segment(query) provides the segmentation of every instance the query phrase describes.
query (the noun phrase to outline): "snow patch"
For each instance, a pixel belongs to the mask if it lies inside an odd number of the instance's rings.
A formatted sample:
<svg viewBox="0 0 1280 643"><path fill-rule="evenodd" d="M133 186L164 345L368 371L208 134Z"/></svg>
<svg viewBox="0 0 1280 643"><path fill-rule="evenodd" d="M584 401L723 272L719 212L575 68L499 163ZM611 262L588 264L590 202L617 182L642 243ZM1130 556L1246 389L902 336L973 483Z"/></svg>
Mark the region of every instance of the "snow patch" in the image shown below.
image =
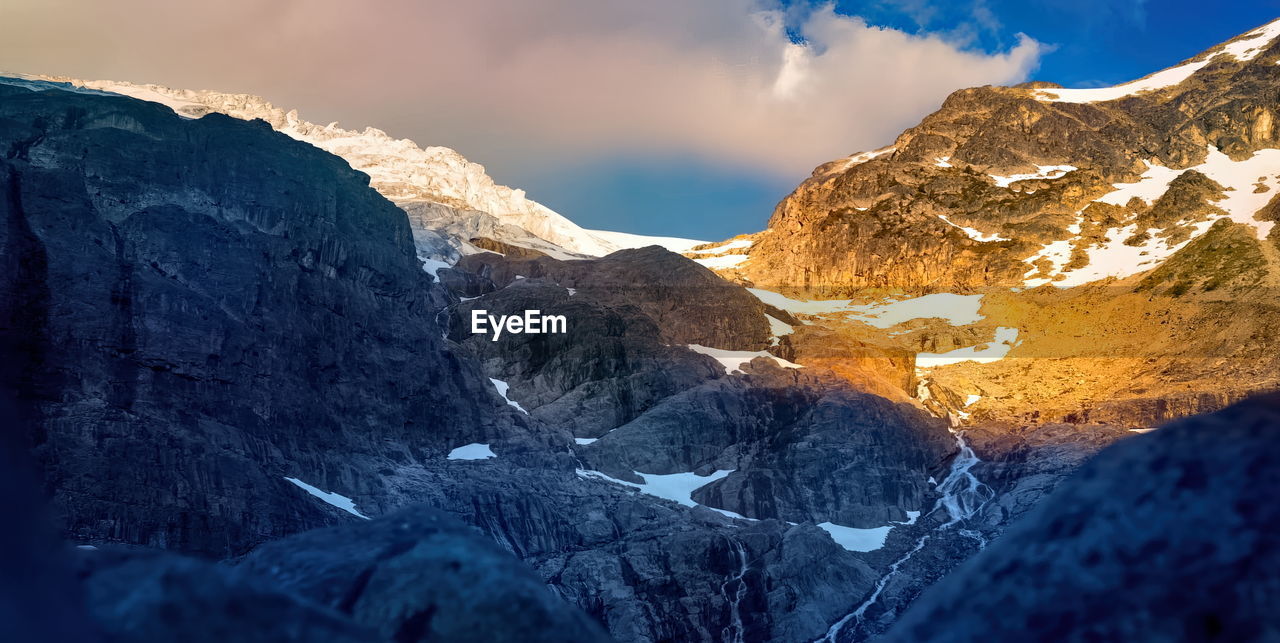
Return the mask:
<svg viewBox="0 0 1280 643"><path fill-rule="evenodd" d="M877 550L883 547L890 532L896 525L913 525L923 512L917 511L907 511L908 520L900 522L895 521L889 525L871 528L858 528L848 527L828 522L818 523L817 526L828 532L837 544L849 551L868 552Z"/></svg>
<svg viewBox="0 0 1280 643"><path fill-rule="evenodd" d="M979 312L982 303L983 295L960 295L948 293L936 293L915 298L862 305L853 305L848 307L852 314L848 315L849 319L859 321L881 329L885 329L915 319L937 318L945 320L952 326L962 326L975 323L985 318Z"/></svg>
<svg viewBox="0 0 1280 643"><path fill-rule="evenodd" d="M1172 245L1159 235L1160 229L1139 230L1135 223L1106 230L1103 241L1085 248L1088 263L1083 267L1063 273L1078 239L1058 240L1046 245L1025 261L1032 266L1026 273L1025 285L1029 288L1051 283L1061 288L1072 287L1110 277L1123 278L1154 268L1208 230L1217 219L1224 218L1252 227L1259 239L1266 239L1275 222L1255 220L1256 213L1267 204L1280 184L1276 169L1280 167L1280 149L1265 149L1242 161L1234 161L1213 146L1208 146L1205 162L1186 170L1176 170L1147 162L1147 169L1136 183L1114 184L1115 190L1099 198L1098 202L1124 206L1134 197L1150 205L1165 194L1174 178L1189 170L1198 171L1225 188L1224 196L1213 203L1227 214L1195 223L1183 222L1177 224L1191 228L1188 239ZM1041 259L1049 259L1051 267L1046 276L1032 279L1039 271L1033 265ZM1125 246L1124 241L1141 232L1147 232L1148 238L1138 246ZM1080 219L1067 231L1075 236L1080 233ZM1256 188L1259 183L1269 189L1259 193Z"/></svg>
<svg viewBox="0 0 1280 643"><path fill-rule="evenodd" d="M1155 165L1148 161L1144 161L1147 167L1137 182L1124 184L1113 184L1115 190L1097 199L1098 202L1121 206L1125 206L1131 199L1136 197L1149 205L1165 193L1173 179L1184 171L1171 169L1161 165Z"/></svg>
<svg viewBox="0 0 1280 643"><path fill-rule="evenodd" d="M775 292L754 288L746 288L749 292L766 304L794 314L800 314L817 315L849 311L852 300L796 300Z"/></svg>
<svg viewBox="0 0 1280 643"><path fill-rule="evenodd" d="M938 215L941 220L950 225L961 230L971 239L980 242L986 243L990 242L1007 241L1009 238L1002 237L994 233L984 233L974 228L962 226L952 221L944 215Z"/></svg>
<svg viewBox="0 0 1280 643"><path fill-rule="evenodd" d="M854 166L868 161L893 151L896 149L893 145L871 151L858 153L847 158L844 164L839 169L839 171L844 171Z"/></svg>
<svg viewBox="0 0 1280 643"><path fill-rule="evenodd" d="M496 454L492 451L489 444L479 443L471 443L451 450L446 458L449 460L479 460L497 458Z"/></svg>
<svg viewBox="0 0 1280 643"><path fill-rule="evenodd" d="M1187 240L1171 245L1154 233L1141 244L1135 246L1127 245L1123 242L1138 232L1137 225L1108 229L1104 243L1086 248L1087 265L1064 273L1059 272L1066 262L1060 253L1054 260L1054 272L1063 275L1062 279L1054 280L1043 278L1025 280L1026 287L1036 287L1049 282L1060 288L1068 288L1111 277L1123 278L1155 267L1209 229L1213 223L1213 219L1195 223ZM1067 243L1066 258L1070 255L1069 242L1054 242Z"/></svg>
<svg viewBox="0 0 1280 643"><path fill-rule="evenodd" d="M633 472L645 481L642 485L614 478L598 471L578 469L576 474L583 479L596 479L636 489L644 494L672 501L687 507L700 506L691 497L696 490L716 481L724 478L735 470L718 470L707 476L700 476L692 472L668 474L652 474ZM734 512L712 507L706 507L724 515L738 519L751 520Z"/></svg>
<svg viewBox="0 0 1280 643"><path fill-rule="evenodd" d="M843 548L850 551L865 552L875 551L883 547L892 526L886 526L871 528L855 528L847 527L828 522L818 523L817 526L828 532L834 541Z"/></svg>
<svg viewBox="0 0 1280 643"><path fill-rule="evenodd" d="M360 518L368 520L370 518L359 512L351 499L345 496L335 493L324 491L293 477L285 477L284 479L292 483L305 491L311 495L332 506L347 512Z"/></svg>
<svg viewBox="0 0 1280 643"><path fill-rule="evenodd" d="M528 415L528 412L518 403L511 399L508 395L509 385L507 382L492 378L489 379L499 394L507 403L507 404Z"/></svg>
<svg viewBox="0 0 1280 643"><path fill-rule="evenodd" d="M770 315L766 314L765 316L768 321L770 326L771 342L772 345L777 345L780 337L794 333L794 327L782 321L777 319Z"/></svg>
<svg viewBox="0 0 1280 643"><path fill-rule="evenodd" d="M1034 173L1018 174L1005 176L993 175L989 175L998 187L1009 187L1012 183L1023 180L1044 179L1054 179L1059 178L1079 168L1069 165L1061 165L1043 166L1037 165L1037 171Z"/></svg>
<svg viewBox="0 0 1280 643"><path fill-rule="evenodd" d="M916 357L916 368L921 369L926 369L969 361L980 363L987 363L997 361L1005 357L1008 353L1017 343L1019 332L1018 328L998 327L995 332L995 337L991 342L974 346L962 348L942 353L919 353Z"/></svg>
<svg viewBox="0 0 1280 643"><path fill-rule="evenodd" d="M779 365L788 368L803 368L802 366L774 356L766 351L736 351L713 348L695 344L691 344L686 346L695 352L711 356L721 363L725 370L726 374L740 373L742 365L758 357L770 358Z"/></svg>
<svg viewBox="0 0 1280 643"><path fill-rule="evenodd" d="M589 445L593 443L599 439L597 438L574 438L576 444L581 445Z"/></svg>
<svg viewBox="0 0 1280 643"><path fill-rule="evenodd" d="M1254 227L1258 238L1266 239L1275 223L1270 221L1259 221L1254 218L1257 212L1269 202L1280 185L1280 180L1276 175L1280 165L1280 149L1261 149L1248 159L1237 162L1232 160L1211 144L1208 148L1205 162L1193 168L1228 189L1224 198L1214 204L1224 210L1232 221ZM1255 187L1260 177L1266 177L1261 183L1270 189L1264 192L1256 192Z"/></svg>
<svg viewBox="0 0 1280 643"><path fill-rule="evenodd" d="M754 244L754 240L750 239L737 239L712 248L699 250L690 250L687 254L723 254L729 250L750 248Z"/></svg>
<svg viewBox="0 0 1280 643"><path fill-rule="evenodd" d="M1280 21L1274 21L1246 34L1236 41L1225 45L1218 50L1210 50L1200 59L1160 71L1140 79L1112 87L1081 89L1050 89L1036 90L1034 94L1037 99L1055 102L1083 103L1108 101L1145 92L1158 90L1177 85L1207 65L1217 56L1225 53L1241 61L1251 61L1280 34Z"/></svg>
<svg viewBox="0 0 1280 643"><path fill-rule="evenodd" d="M452 266L447 262L428 258L420 259L423 263L423 270L429 274L434 278L438 279L437 271L442 268L448 268Z"/></svg>
<svg viewBox="0 0 1280 643"><path fill-rule="evenodd" d="M745 262L749 257L749 255L743 254L729 254L703 258L692 259L697 263L711 269L727 269L735 267Z"/></svg>
<svg viewBox="0 0 1280 643"><path fill-rule="evenodd" d="M587 233L603 241L617 249L633 249L656 245L673 252L682 254L699 245L705 245L708 241L672 237L652 236L601 230L586 230Z"/></svg>

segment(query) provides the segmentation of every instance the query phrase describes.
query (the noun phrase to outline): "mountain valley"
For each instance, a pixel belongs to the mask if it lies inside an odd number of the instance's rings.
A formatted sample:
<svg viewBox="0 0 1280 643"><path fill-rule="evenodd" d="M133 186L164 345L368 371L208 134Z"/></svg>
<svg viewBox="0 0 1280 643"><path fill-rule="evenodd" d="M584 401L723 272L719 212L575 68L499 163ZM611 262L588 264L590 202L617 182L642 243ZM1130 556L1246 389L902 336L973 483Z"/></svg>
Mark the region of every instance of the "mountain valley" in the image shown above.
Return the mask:
<svg viewBox="0 0 1280 643"><path fill-rule="evenodd" d="M1193 572L1227 582L1212 564L1179 570L1214 543L1176 529L1183 513L1198 534L1230 525L1234 533L1204 560L1243 567L1273 544L1264 494L1274 473L1275 397L1280 352L1278 216L1280 20L1134 83L1103 89L1065 89L1046 83L963 89L887 147L823 164L778 205L766 229L715 242L587 230L492 178L454 150L306 121L255 96L26 75L0 76L0 241L6 268L0 280L3 406L13 416L58 530L70 545L51 553L83 595L61 606L116 641L227 640L254 629L263 641L772 641L951 640L1020 633L1051 638L1128 637L1158 626L1171 637L1216 623L1240 639L1276 633L1260 573L1223 592L1242 599L1168 624L1150 607ZM475 309L497 315L535 310L568 318L566 334L473 335L468 324ZM1102 605L1071 567L1112 583L1129 572L1145 583L1120 605ZM1162 556L1171 572L1134 572L1124 563Z"/></svg>

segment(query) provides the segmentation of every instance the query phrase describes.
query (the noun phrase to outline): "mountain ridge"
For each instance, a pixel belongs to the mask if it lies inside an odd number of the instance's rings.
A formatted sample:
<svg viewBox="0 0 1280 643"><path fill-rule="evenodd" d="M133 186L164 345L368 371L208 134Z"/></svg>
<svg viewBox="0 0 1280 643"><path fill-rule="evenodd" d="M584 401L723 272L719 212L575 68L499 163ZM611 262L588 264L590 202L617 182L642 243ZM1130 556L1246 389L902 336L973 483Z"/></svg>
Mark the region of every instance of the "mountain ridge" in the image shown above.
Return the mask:
<svg viewBox="0 0 1280 643"><path fill-rule="evenodd" d="M454 149L441 146L420 147L410 139L393 137L379 129L347 130L334 122L324 126L301 119L297 109L285 110L258 96L206 90L177 89L160 85L104 80L86 80L67 77L14 74L17 79L67 84L81 89L121 95L165 105L186 118L198 118L208 113L219 113L243 120L261 119L278 131L342 157L358 170L369 174L373 188L402 207L431 210L435 229L463 222L466 231L478 232L472 213L481 213L494 217L499 225L515 226L536 238L532 239L497 232L498 239L568 258L575 256L602 256L621 249L655 245L679 250L705 242L695 240L588 230L526 196L524 190L497 184L480 164L469 161ZM465 234L452 245L464 252L474 252ZM436 248L433 259L451 262L457 258Z"/></svg>

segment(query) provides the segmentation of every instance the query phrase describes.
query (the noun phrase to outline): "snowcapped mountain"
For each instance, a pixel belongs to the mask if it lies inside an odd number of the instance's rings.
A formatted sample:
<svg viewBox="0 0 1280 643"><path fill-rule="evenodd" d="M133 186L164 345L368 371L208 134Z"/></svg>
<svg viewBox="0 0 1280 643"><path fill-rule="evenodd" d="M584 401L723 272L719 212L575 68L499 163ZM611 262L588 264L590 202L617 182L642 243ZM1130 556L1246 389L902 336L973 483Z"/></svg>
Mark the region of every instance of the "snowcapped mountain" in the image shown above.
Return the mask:
<svg viewBox="0 0 1280 643"><path fill-rule="evenodd" d="M715 266L758 285L815 289L823 296L852 296L865 288L900 289L912 292L973 292L988 288L1072 287L1112 278L1121 280L1151 271L1221 228L1249 234L1270 253L1269 238L1275 219L1273 199L1280 184L1280 143L1274 96L1280 85L1280 19L1210 49L1182 63L1135 81L1108 88L1068 89L1039 81L1014 87L982 87L955 91L938 110L898 136L890 146L825 163L778 206L767 227L732 265Z"/></svg>
<svg viewBox="0 0 1280 643"><path fill-rule="evenodd" d="M473 163L451 148L436 146L421 147L410 139L397 139L372 126L359 131L341 128L335 123L321 125L301 119L297 110L284 110L258 96L203 90L191 90L107 80L84 80L62 77L18 75L28 80L68 83L76 88L122 95L166 105L182 116L197 118L213 111L244 120L261 119L283 133L346 159L352 167L369 175L372 188L403 207L427 203L428 217L410 217L432 230L443 230L452 247L464 254L475 251L466 241L475 236L491 236L505 243L531 248L562 258L605 255L621 249L657 245L678 251L705 242L694 240L628 234L584 229L558 213L530 199L524 191L497 184L479 163ZM419 246L424 258L455 259L457 254L435 245Z"/></svg>

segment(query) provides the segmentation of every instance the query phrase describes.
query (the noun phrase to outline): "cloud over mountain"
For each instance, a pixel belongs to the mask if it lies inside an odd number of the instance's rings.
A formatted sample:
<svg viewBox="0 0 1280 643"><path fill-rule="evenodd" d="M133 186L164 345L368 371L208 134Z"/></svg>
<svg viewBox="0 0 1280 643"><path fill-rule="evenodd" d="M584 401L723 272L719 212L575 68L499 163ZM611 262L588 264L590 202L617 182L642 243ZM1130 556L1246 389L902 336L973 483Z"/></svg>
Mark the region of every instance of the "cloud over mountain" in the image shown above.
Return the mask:
<svg viewBox="0 0 1280 643"><path fill-rule="evenodd" d="M278 103L298 107L312 120L340 119L348 126L374 125L425 144L448 144L479 160L507 167L619 155L681 156L783 176L799 176L826 159L885 144L887 136L915 122L954 88L1020 82L1036 67L1043 47L1025 36L1010 50L993 54L971 51L950 38L876 27L822 5L781 6L765 0L653 0L645 2L562 0L528 3L487 0L466 3L396 0L376 5L330 0L261 3L244 0L196 4L130 0L108 4L53 0L15 0L0 27L0 51L6 66L21 71L119 79L263 94Z"/></svg>

